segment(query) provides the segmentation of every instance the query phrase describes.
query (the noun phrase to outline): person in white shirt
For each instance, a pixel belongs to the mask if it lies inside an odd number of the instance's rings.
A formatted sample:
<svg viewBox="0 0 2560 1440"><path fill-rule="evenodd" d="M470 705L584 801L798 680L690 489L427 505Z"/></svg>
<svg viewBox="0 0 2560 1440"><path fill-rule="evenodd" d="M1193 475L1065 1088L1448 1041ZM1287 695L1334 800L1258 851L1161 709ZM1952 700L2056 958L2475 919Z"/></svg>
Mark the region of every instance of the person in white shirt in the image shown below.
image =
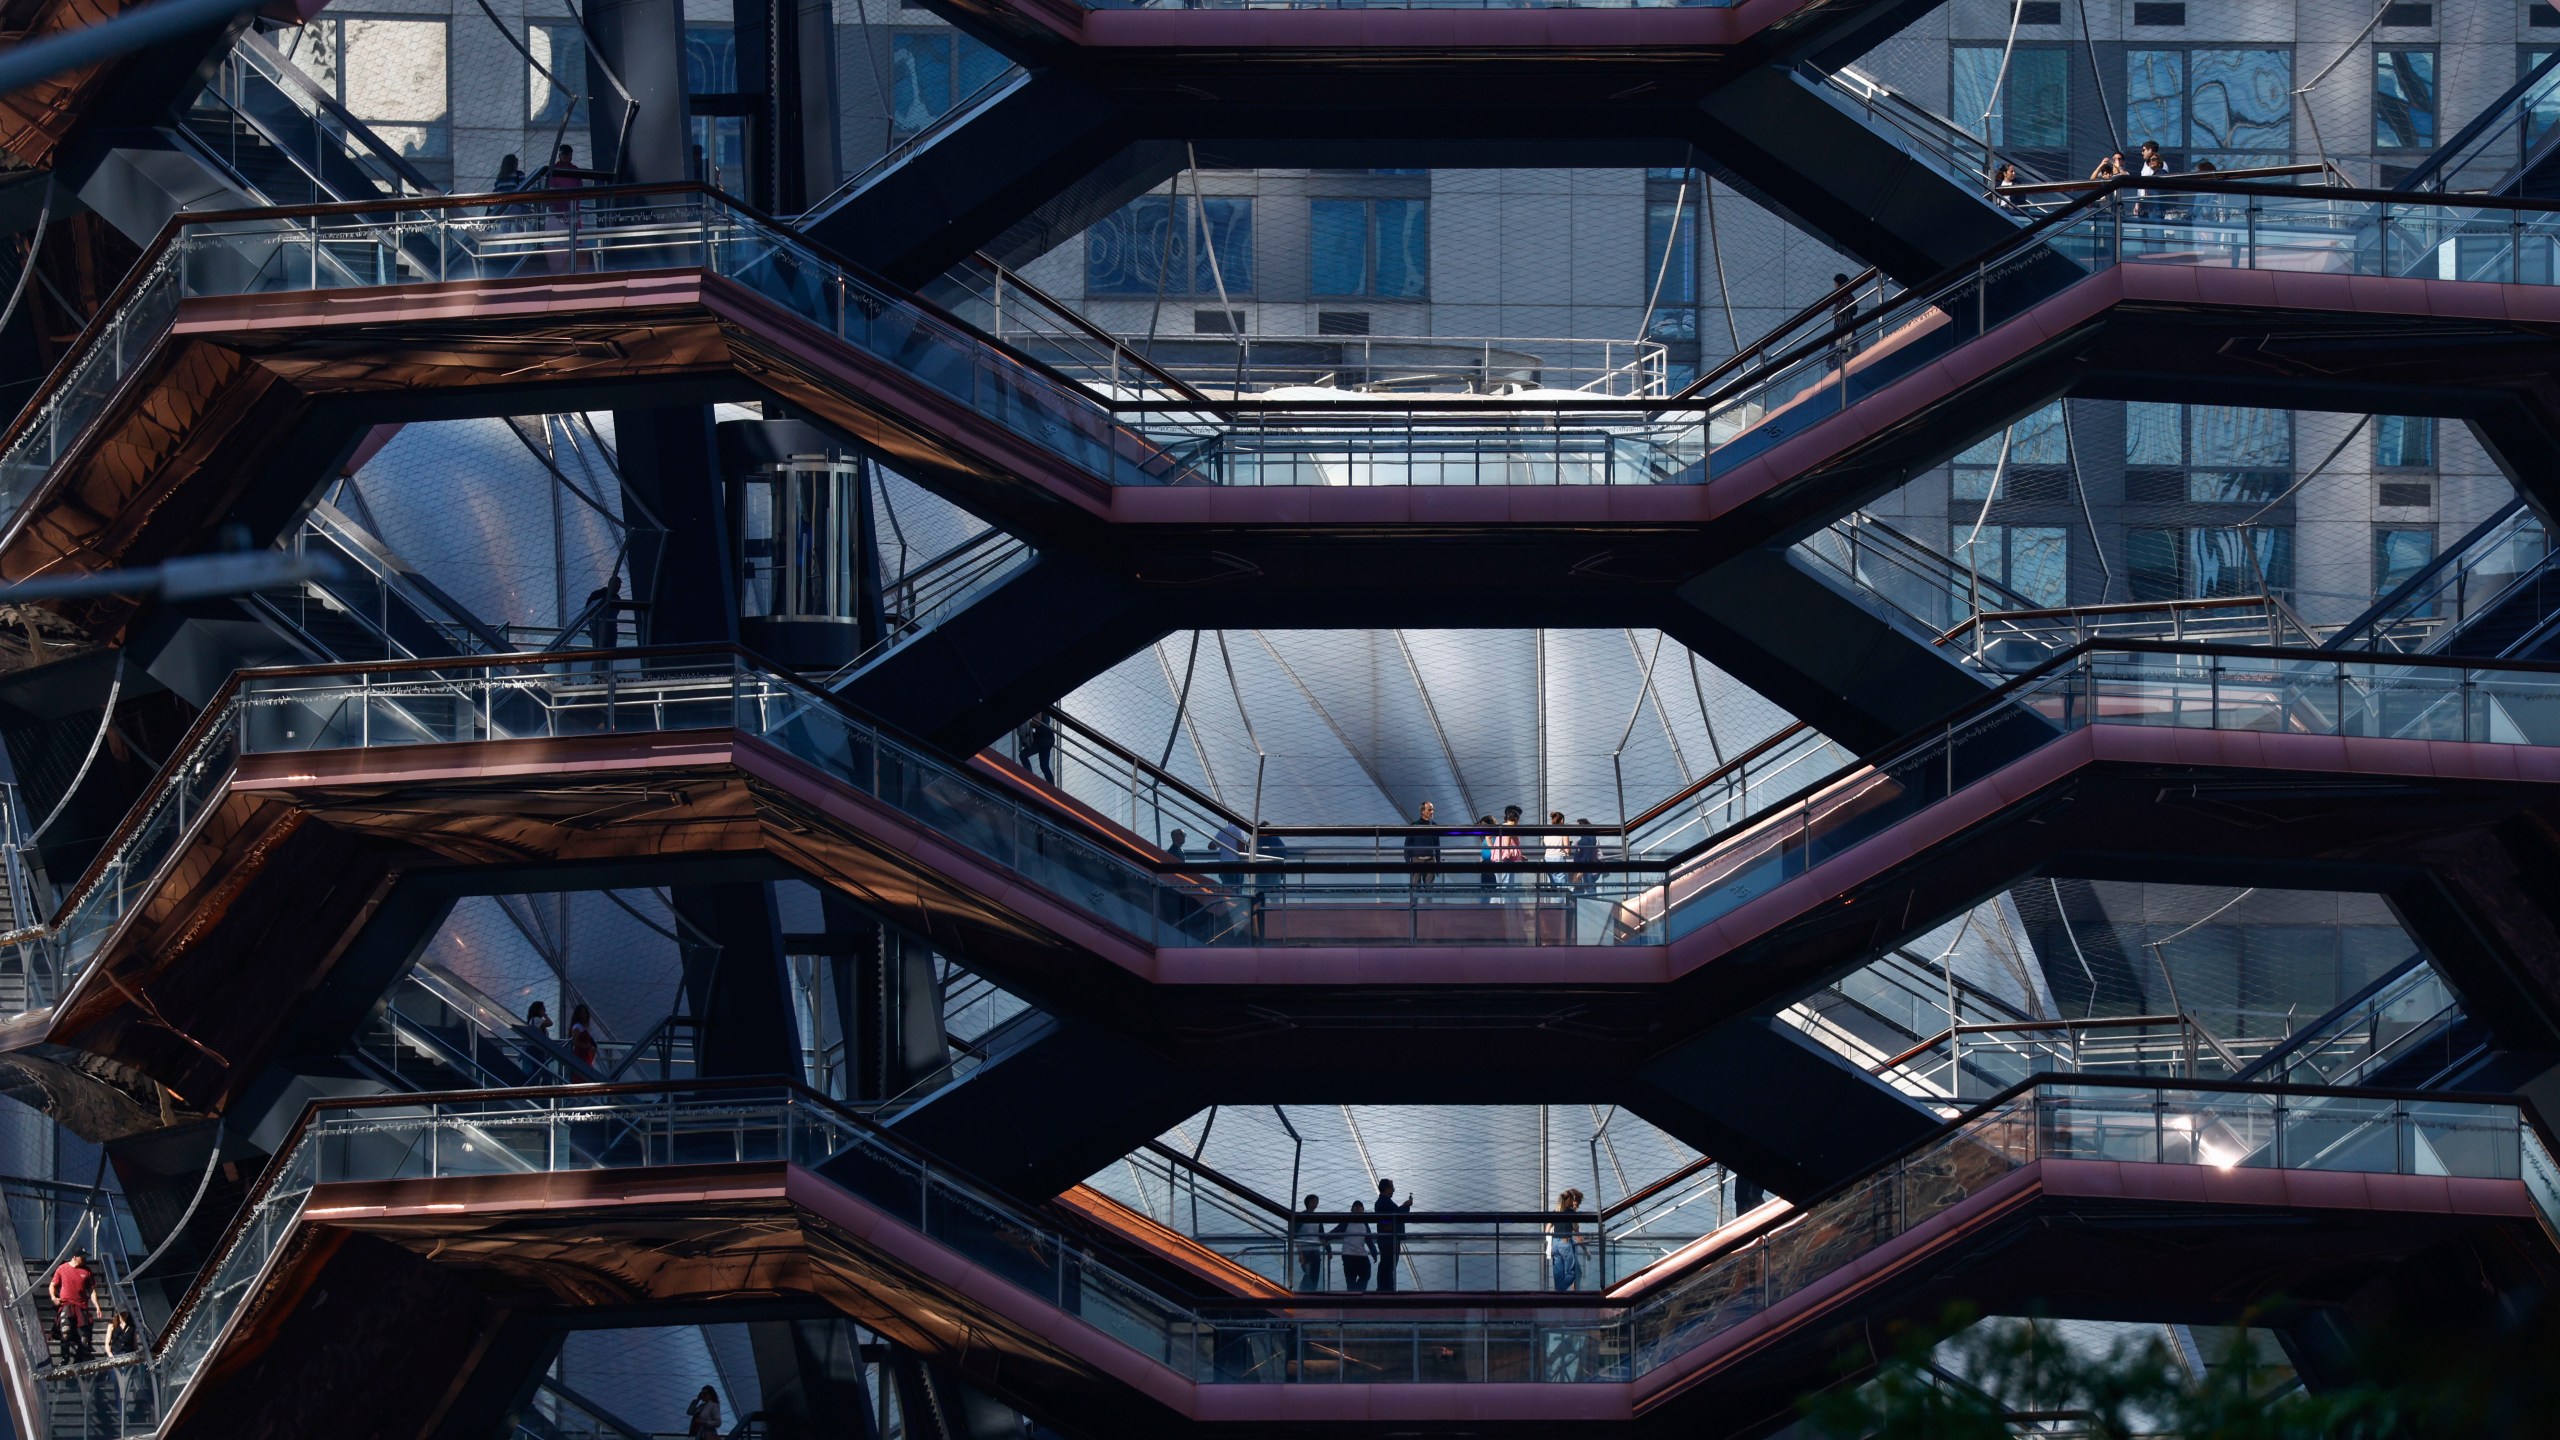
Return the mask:
<svg viewBox="0 0 2560 1440"><path fill-rule="evenodd" d="M1374 1250L1371 1227L1365 1219L1365 1208L1363 1202L1353 1201L1349 1208L1349 1218L1336 1225L1329 1234L1341 1259L1345 1291L1364 1292L1370 1281Z"/></svg>

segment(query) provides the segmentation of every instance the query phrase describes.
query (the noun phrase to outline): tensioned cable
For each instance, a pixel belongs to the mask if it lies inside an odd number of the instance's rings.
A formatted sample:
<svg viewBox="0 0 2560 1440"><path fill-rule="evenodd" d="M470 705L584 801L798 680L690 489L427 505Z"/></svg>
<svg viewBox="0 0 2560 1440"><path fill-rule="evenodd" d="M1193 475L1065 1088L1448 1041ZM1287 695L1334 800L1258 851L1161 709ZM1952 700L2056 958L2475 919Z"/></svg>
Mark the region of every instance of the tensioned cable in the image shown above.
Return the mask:
<svg viewBox="0 0 2560 1440"><path fill-rule="evenodd" d="M1692 172L1685 172L1676 196L1673 212L1662 255L1635 339L1640 343L1647 335L1677 246L1680 226L1684 213Z"/></svg>
<svg viewBox="0 0 2560 1440"><path fill-rule="evenodd" d="M2094 1015L2098 988L2093 969L2089 964L2076 936L2076 931L2069 919L2058 886L2058 880L2048 876L2048 881L2057 919L2062 926L2089 986L2088 1000L2084 1010L2084 1018Z"/></svg>
<svg viewBox="0 0 2560 1440"><path fill-rule="evenodd" d="M2370 421L2372 415L2362 415L2323 460L2259 509L2235 524L2232 528L2245 528L2251 526L2321 473L2338 458Z"/></svg>
<svg viewBox="0 0 2560 1440"><path fill-rule="evenodd" d="M2374 15L2349 43L2309 81L2292 92L2294 98L2300 102L2302 111L2311 130L2320 164L2325 168L2330 167L2330 160L2318 125L2316 112L2306 97L2343 62L2358 51L2365 41L2379 25L2390 8L2392 0L2380 0Z"/></svg>
<svg viewBox="0 0 2560 1440"><path fill-rule="evenodd" d="M58 172L48 171L45 194L28 247L25 261L5 307L0 309L0 330L4 330L13 317L35 272L55 197Z"/></svg>
<svg viewBox="0 0 2560 1440"><path fill-rule="evenodd" d="M79 1242L82 1228L86 1226L96 1236L96 1210L103 1200L103 1181L107 1155L105 1148L101 1146L89 1191L92 1199L80 1219L73 1222L69 1236L38 1275L32 1277L24 1290L18 1292L10 1302L13 1308L32 1296L37 1285L48 1283L49 1278Z"/></svg>
<svg viewBox="0 0 2560 1440"><path fill-rule="evenodd" d="M2072 426L2068 401L2060 402L2066 449L2066 458L2070 471L2074 492L2084 516L2092 549L2102 570L2102 587L2098 603L2105 604L2114 587L2114 576L2094 521L2094 516L2080 469L2075 432Z"/></svg>
<svg viewBox="0 0 2560 1440"><path fill-rule="evenodd" d="M1207 260L1222 312L1234 326L1237 340L1237 391L1242 391L1249 354L1249 342L1245 326L1237 322L1238 313L1232 307L1215 246L1214 235L1207 220L1205 200L1196 154L1196 145L1186 141L1186 155L1193 184L1194 215L1204 256ZM1179 197L1179 181L1177 176L1174 194L1177 206Z"/></svg>
<svg viewBox="0 0 2560 1440"><path fill-rule="evenodd" d="M625 108L617 128L614 170L618 175L622 168L630 129L640 105L602 56L577 0L562 0L586 45L586 58L593 62L611 86ZM478 0L485 8L486 0Z"/></svg>
<svg viewBox="0 0 2560 1440"><path fill-rule="evenodd" d="M1980 615L1980 573L1979 554L1976 544L1987 522L1989 511L2002 483L2009 458L2015 426L2013 422L2003 430L2001 446L1986 493L1974 524L1966 539L1958 548L1972 581L1967 600L1967 608L1976 616Z"/></svg>
<svg viewBox="0 0 2560 1440"><path fill-rule="evenodd" d="M1715 187L1712 177L1707 177L1702 186L1704 216L1710 248L1713 255L1717 280L1732 353L1740 353L1741 349L1733 304L1724 266L1714 198Z"/></svg>
<svg viewBox="0 0 2560 1440"><path fill-rule="evenodd" d="M126 651L119 648L99 727L79 768L51 811L18 848L32 848L65 810L90 771L112 724L120 692L126 661Z"/></svg>
<svg viewBox="0 0 2560 1440"><path fill-rule="evenodd" d="M2121 153L2124 147L2123 137L2116 126L2106 92L2102 73L2089 23L2086 0L2078 0L2080 26L2098 100L2100 112L2108 127L2112 148L2111 153Z"/></svg>
<svg viewBox="0 0 2560 1440"><path fill-rule="evenodd" d="M2024 4L2012 3L2012 23L2002 50L2001 61L1990 88L1985 109L1977 122L1979 131L1988 143L1990 135L1989 120L1999 111L2005 88L2006 73L2010 65L2024 11Z"/></svg>
<svg viewBox="0 0 2560 1440"><path fill-rule="evenodd" d="M563 84L555 73L532 54L529 48L519 41L486 0L474 0L478 7L508 43L558 92L568 97L559 122L556 126L548 154L555 156L570 119L591 97ZM582 18L579 22L582 40L586 34ZM598 70L606 70L605 66L599 61ZM590 44L586 47L591 53L594 47Z"/></svg>
<svg viewBox="0 0 2560 1440"><path fill-rule="evenodd" d="M163 1240L143 1261L127 1270L126 1278L129 1283L160 1258L185 1231L209 1189L209 1185L218 1163L222 1148L222 1131L220 1122L213 1125L214 1141L198 1185L189 1203Z"/></svg>

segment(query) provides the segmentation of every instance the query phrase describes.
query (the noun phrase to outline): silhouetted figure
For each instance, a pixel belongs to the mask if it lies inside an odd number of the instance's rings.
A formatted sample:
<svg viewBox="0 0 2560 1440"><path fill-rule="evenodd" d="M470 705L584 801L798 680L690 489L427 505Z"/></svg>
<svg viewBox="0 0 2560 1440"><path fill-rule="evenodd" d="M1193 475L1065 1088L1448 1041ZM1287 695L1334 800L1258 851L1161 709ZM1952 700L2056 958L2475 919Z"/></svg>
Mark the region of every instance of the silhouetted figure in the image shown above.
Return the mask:
<svg viewBox="0 0 2560 1440"><path fill-rule="evenodd" d="M597 1065L599 1049L593 1034L591 1008L582 1001L574 1007L569 1023L566 1036L572 1055L582 1065L592 1069Z"/></svg>
<svg viewBox="0 0 2560 1440"><path fill-rule="evenodd" d="M1328 1248L1321 1223L1311 1218L1319 1208L1319 1196L1310 1192L1303 1198L1301 1216L1292 1218L1289 1231L1291 1243L1296 1255L1299 1291L1309 1293L1320 1292L1325 1289Z"/></svg>
<svg viewBox="0 0 2560 1440"><path fill-rule="evenodd" d="M1345 1290L1354 1293L1365 1291L1369 1284L1374 1246L1362 1201L1353 1201L1349 1208L1349 1218L1336 1225L1330 1233L1341 1255Z"/></svg>
<svg viewBox="0 0 2560 1440"><path fill-rule="evenodd" d="M1437 833L1428 834L1407 834L1403 842L1404 860L1410 871L1410 884L1415 888L1427 887L1436 883L1440 854L1441 838ZM1436 825L1436 812L1433 802L1425 801L1419 807L1414 824L1419 827Z"/></svg>
<svg viewBox="0 0 2560 1440"><path fill-rule="evenodd" d="M720 1401L713 1387L706 1385L686 1409L688 1427L686 1433L690 1440L719 1440L723 1423L723 1416Z"/></svg>
<svg viewBox="0 0 2560 1440"><path fill-rule="evenodd" d="M1378 1180L1375 1208L1377 1237L1376 1252L1378 1265L1376 1290L1380 1293L1391 1293L1398 1289L1398 1262L1405 1225L1403 1216L1412 1209L1413 1203L1409 1197L1400 1206L1395 1200L1395 1186L1391 1178Z"/></svg>
<svg viewBox="0 0 2560 1440"><path fill-rule="evenodd" d="M1557 1198L1556 1211L1564 1213L1546 1226L1546 1249L1553 1289L1563 1293L1579 1289L1583 1265L1582 1249L1578 1236L1579 1222L1569 1216L1579 1211L1583 1198L1582 1191L1569 1187Z"/></svg>
<svg viewBox="0 0 2560 1440"><path fill-rule="evenodd" d="M1019 733L1017 743L1018 757L1025 769L1037 774L1051 785L1056 783L1054 756L1056 744L1056 733L1047 713L1043 711L1034 715Z"/></svg>

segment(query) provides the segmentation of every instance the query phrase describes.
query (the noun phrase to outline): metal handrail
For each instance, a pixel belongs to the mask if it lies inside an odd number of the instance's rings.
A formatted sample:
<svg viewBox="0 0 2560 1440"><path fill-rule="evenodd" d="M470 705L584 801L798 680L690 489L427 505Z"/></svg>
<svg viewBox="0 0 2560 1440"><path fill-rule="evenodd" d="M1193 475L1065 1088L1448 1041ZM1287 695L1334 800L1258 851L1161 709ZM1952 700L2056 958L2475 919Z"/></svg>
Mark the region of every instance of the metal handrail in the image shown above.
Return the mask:
<svg viewBox="0 0 2560 1440"><path fill-rule="evenodd" d="M1030 72L1017 64L989 79L976 90L958 100L916 133L890 146L882 155L843 181L792 219L795 228L803 228L822 219L879 177L904 162L906 158L936 142L1031 80Z"/></svg>

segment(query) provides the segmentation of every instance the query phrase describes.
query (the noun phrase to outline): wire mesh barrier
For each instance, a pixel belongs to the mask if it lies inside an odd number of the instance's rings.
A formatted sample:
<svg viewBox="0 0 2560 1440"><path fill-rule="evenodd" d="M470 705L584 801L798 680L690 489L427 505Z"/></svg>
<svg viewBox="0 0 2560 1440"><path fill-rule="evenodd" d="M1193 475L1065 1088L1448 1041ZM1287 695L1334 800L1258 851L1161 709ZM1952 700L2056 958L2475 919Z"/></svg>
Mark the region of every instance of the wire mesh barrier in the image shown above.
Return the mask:
<svg viewBox="0 0 2560 1440"><path fill-rule="evenodd" d="M2560 1174L2521 1104L2373 1094L2080 1083L2041 1082L1998 1099L1872 1174L1700 1258L1629 1305L1585 1310L1472 1308L1465 1316L1381 1318L1232 1304L1204 1309L1168 1298L1046 1220L920 1158L862 1120L803 1089L753 1083L324 1100L306 1114L150 1354L89 1373L39 1379L48 1395L115 1381L143 1400L125 1433L144 1433L174 1408L262 1291L318 1186L350 1182L648 1170L654 1167L790 1163L821 1174L909 1228L1187 1379L1206 1384L1622 1382L1638 1378L1786 1303L1897 1237L1920 1230L2038 1160L2105 1160L2121 1164L2462 1177L2522 1182L2547 1231L2560 1219Z"/></svg>

